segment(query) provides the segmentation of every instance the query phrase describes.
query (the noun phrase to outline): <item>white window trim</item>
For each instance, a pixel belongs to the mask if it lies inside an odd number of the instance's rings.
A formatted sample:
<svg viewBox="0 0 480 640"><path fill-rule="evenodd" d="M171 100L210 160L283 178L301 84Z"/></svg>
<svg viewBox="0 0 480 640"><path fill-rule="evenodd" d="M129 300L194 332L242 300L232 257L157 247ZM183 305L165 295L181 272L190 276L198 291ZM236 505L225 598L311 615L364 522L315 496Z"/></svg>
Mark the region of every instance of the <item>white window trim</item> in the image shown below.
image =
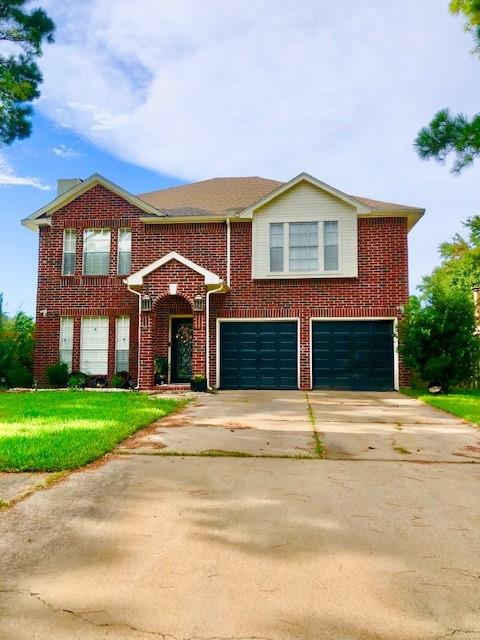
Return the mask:
<svg viewBox="0 0 480 640"><path fill-rule="evenodd" d="M110 275L111 261L111 240L112 230L109 228L100 227L102 228L91 227L83 229L82 238L82 275L89 277L105 277ZM86 254L85 247L86 246L85 239L85 233L88 231L108 231L110 234L109 257L109 268L107 274L85 274L85 258Z"/></svg>
<svg viewBox="0 0 480 640"><path fill-rule="evenodd" d="M332 218L317 220L295 220L287 221L280 219L273 218L269 221L268 244L268 271L266 275L268 279L287 279L295 278L302 279L306 278L331 277L342 277L342 266L343 262L342 243L342 220ZM304 222L310 223L315 222L318 224L318 257L319 271L289 271L289 254L290 250L289 239L289 225ZM324 265L324 222L336 222L338 231L338 270L325 270ZM270 271L270 225L283 223L283 271ZM252 234L253 247L255 247L255 239Z"/></svg>
<svg viewBox="0 0 480 640"><path fill-rule="evenodd" d="M65 228L63 232L62 255L62 261L61 270L62 276L69 277L74 277L76 270L76 258L78 237L78 233L76 229L70 228ZM74 269L72 274L68 274L64 273L64 258L66 253L73 253L74 257ZM75 248L74 252L65 252L65 244L66 236L67 232L74 232L75 236Z"/></svg>
<svg viewBox="0 0 480 640"><path fill-rule="evenodd" d="M222 323L237 322L297 322L297 388L300 389L300 317L264 317L260 318L240 317L236 317L234 318L216 318L216 388L219 388L220 382L220 326Z"/></svg>
<svg viewBox="0 0 480 640"><path fill-rule="evenodd" d="M398 318L393 316L382 317L376 316L362 316L360 317L310 317L309 326L309 363L310 385L311 391L313 388L313 321L320 321L330 322L335 321L377 321L384 320L393 321L393 344L394 386L394 390L399 391L399 365L398 342L398 337L397 333L398 325Z"/></svg>
<svg viewBox="0 0 480 640"><path fill-rule="evenodd" d="M122 227L118 229L117 238L117 267L116 271L117 275L120 275L128 277L131 273L131 268L132 246L132 231L131 227ZM130 268L129 273L124 274L120 274L119 270L120 266L120 235L122 231L130 231L130 251L129 249L130 257Z"/></svg>

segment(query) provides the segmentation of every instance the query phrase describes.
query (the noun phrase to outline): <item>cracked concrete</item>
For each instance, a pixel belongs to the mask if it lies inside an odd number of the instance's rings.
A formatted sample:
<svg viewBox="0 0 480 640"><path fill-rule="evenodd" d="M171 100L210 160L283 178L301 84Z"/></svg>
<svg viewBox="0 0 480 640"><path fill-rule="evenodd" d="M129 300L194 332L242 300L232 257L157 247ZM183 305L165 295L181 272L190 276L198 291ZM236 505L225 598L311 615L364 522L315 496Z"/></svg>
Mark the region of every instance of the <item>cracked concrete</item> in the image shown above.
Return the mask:
<svg viewBox="0 0 480 640"><path fill-rule="evenodd" d="M480 638L479 586L480 582L480 504L478 499L479 465L456 464L414 465L403 462L366 462L248 458L191 458L124 455L99 466L72 474L60 483L0 514L0 640L145 640L156 637L172 640L261 640L433 640L443 638Z"/></svg>
<svg viewBox="0 0 480 640"><path fill-rule="evenodd" d="M425 462L448 462L463 463L480 462L480 430L454 416L428 406L417 400L398 393L312 391L307 393L298 391L225 391L214 395L204 394L181 412L159 422L157 426L138 433L118 447L120 451L134 451L138 453L181 453L198 455L213 450L261 456L289 456L324 457L330 459ZM321 442L316 444L316 430Z"/></svg>

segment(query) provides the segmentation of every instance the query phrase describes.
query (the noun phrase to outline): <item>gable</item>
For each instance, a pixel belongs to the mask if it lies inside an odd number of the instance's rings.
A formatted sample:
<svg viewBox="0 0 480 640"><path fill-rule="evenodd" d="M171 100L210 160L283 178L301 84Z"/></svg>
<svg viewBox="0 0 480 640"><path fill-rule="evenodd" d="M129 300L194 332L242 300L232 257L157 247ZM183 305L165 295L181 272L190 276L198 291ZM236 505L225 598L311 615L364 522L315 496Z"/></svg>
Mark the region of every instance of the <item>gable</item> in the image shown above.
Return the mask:
<svg viewBox="0 0 480 640"><path fill-rule="evenodd" d="M315 277L356 277L358 270L357 209L350 203L305 181L301 181L291 188L257 209L253 212L252 255L252 269L254 278ZM270 253L269 249L270 239L270 225L274 223L317 222L321 238L321 225L325 222L338 221L339 237L340 259L341 264L338 273L324 273L320 270L314 273L306 274L270 273Z"/></svg>
<svg viewBox="0 0 480 640"><path fill-rule="evenodd" d="M55 199L38 210L23 220L21 224L32 230L37 230L39 226L50 224L52 215L56 212L86 193L98 186L136 207L143 212L160 216L164 215L154 207L148 204L136 196L98 174L94 174L86 180L81 182L72 188L59 195Z"/></svg>

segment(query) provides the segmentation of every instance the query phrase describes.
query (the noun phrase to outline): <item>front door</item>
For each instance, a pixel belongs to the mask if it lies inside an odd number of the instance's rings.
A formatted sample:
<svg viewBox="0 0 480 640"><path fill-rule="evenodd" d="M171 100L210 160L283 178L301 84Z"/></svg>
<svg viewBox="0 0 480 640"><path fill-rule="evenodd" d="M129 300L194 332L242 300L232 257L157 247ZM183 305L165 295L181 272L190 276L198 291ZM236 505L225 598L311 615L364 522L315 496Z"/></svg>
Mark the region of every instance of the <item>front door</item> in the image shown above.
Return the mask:
<svg viewBox="0 0 480 640"><path fill-rule="evenodd" d="M179 383L190 382L192 373L192 353L193 331L193 319L190 317L172 317L171 322L171 383Z"/></svg>

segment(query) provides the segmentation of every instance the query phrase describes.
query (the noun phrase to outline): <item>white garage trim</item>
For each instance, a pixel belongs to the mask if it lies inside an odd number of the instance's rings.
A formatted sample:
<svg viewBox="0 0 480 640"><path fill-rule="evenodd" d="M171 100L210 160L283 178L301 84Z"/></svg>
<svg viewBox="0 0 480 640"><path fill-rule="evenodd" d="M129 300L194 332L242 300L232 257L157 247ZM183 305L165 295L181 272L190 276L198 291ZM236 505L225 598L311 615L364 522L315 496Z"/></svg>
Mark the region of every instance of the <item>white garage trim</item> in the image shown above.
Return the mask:
<svg viewBox="0 0 480 640"><path fill-rule="evenodd" d="M218 388L220 384L220 327L221 323L235 322L239 323L244 322L297 322L297 388L300 388L300 318L296 317L288 317L250 318L246 317L232 318L216 318L216 387Z"/></svg>
<svg viewBox="0 0 480 640"><path fill-rule="evenodd" d="M321 321L328 322L337 321L341 322L348 321L376 321L385 320L393 322L393 342L394 382L394 389L398 391L399 389L399 368L398 345L397 329L398 323L398 318L393 316L387 317L365 317L311 317L309 325L309 357L310 389L313 389L313 321L317 322Z"/></svg>

